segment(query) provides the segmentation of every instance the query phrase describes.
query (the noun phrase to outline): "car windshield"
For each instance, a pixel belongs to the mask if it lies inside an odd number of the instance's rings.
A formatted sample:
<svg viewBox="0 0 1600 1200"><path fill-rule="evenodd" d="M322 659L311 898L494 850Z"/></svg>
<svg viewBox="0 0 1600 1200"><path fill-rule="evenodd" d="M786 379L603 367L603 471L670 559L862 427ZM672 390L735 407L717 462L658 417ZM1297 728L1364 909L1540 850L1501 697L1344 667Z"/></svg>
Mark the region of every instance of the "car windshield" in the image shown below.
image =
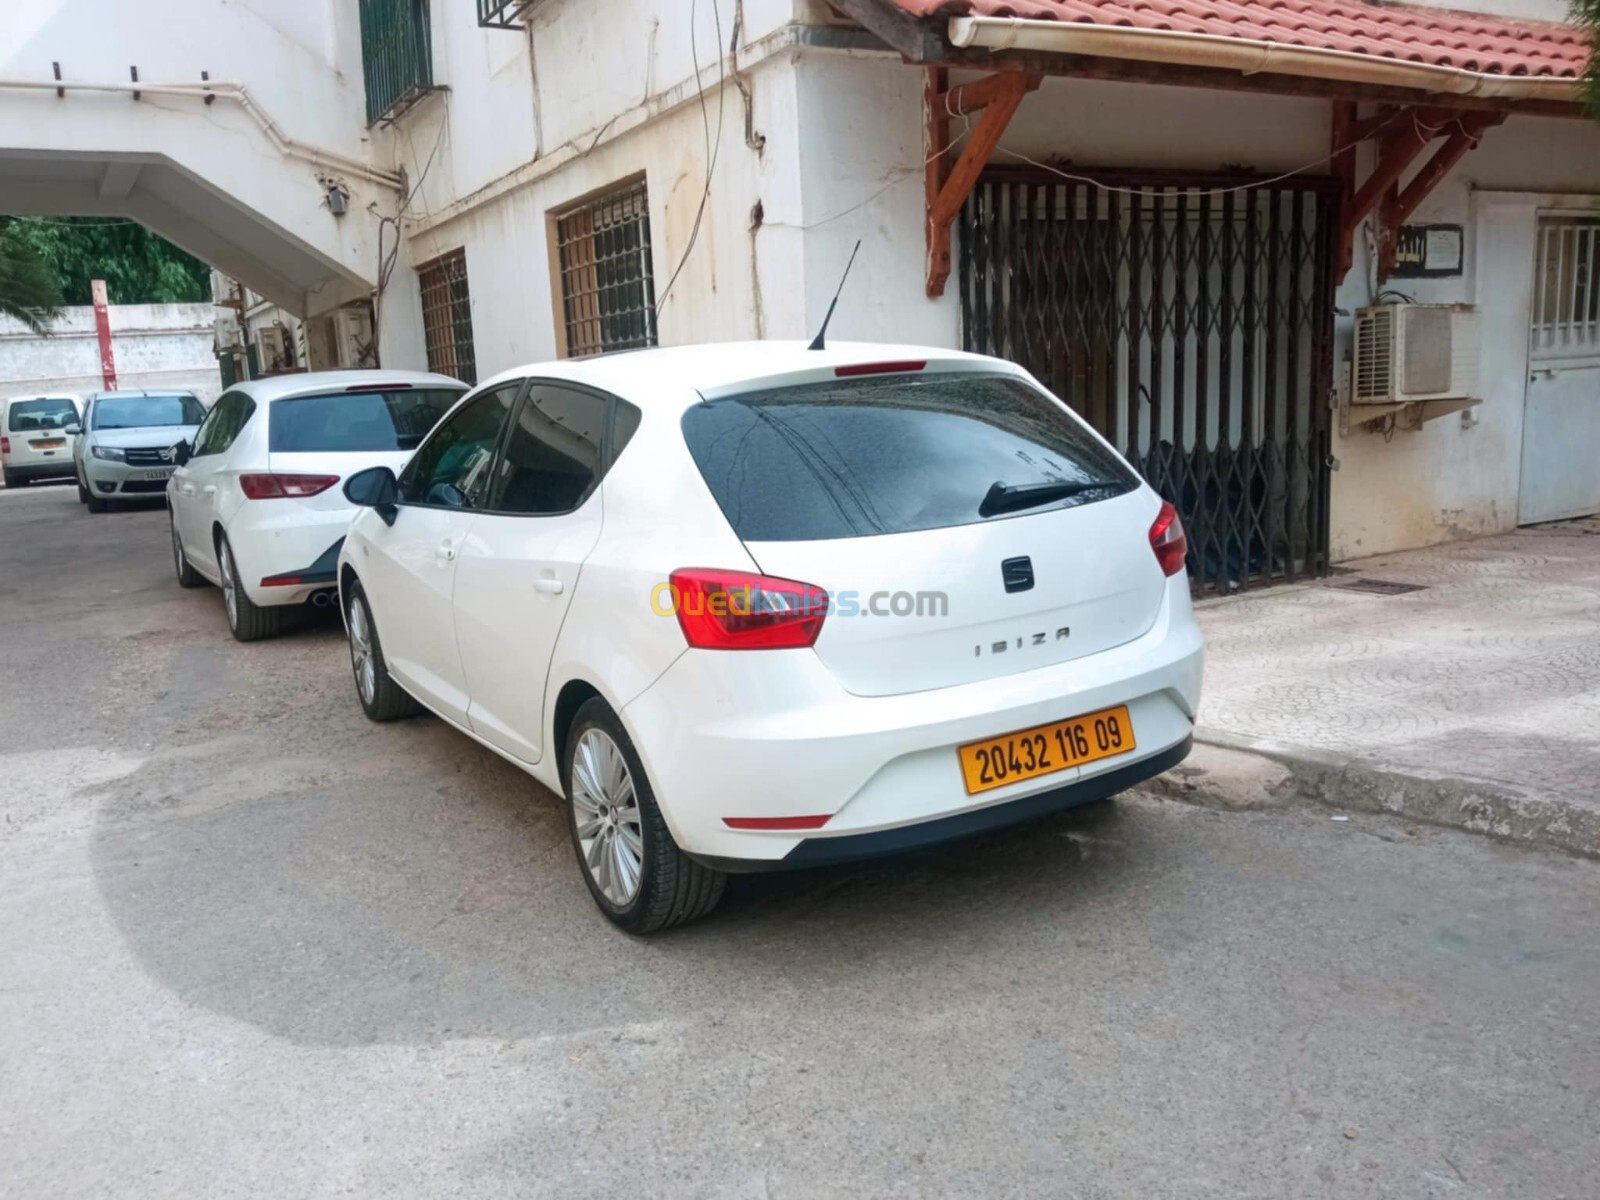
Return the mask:
<svg viewBox="0 0 1600 1200"><path fill-rule="evenodd" d="M376 452L413 450L463 393L459 389L430 389L395 388L387 390L344 392L279 400L271 405L269 423L269 451L275 453L316 452Z"/></svg>
<svg viewBox="0 0 1600 1200"><path fill-rule="evenodd" d="M9 409L8 432L21 432L37 430L55 430L78 421L79 414L72 400L65 398L41 398L37 399L13 401Z"/></svg>
<svg viewBox="0 0 1600 1200"><path fill-rule="evenodd" d="M93 429L104 430L172 426L191 426L200 424L206 412L196 396L176 395L118 396L103 397L93 401L92 412Z"/></svg>
<svg viewBox="0 0 1600 1200"><path fill-rule="evenodd" d="M1124 461L1049 396L1015 375L965 373L905 374L768 389L691 406L681 422L686 442L708 486L734 530L745 542L823 540L941 528L1102 501L1135 489L1138 480Z"/></svg>

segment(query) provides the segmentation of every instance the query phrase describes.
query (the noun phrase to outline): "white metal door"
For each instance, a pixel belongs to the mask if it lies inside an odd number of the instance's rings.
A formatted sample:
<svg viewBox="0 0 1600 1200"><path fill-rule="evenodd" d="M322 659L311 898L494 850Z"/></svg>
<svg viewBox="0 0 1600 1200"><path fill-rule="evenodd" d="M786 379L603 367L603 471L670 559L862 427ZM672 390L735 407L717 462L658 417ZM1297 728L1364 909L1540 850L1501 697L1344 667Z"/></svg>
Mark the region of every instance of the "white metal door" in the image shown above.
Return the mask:
<svg viewBox="0 0 1600 1200"><path fill-rule="evenodd" d="M1539 216L1528 380L1525 402L1518 521L1524 525L1600 512L1600 470L1595 467L1600 439L1600 217L1546 213Z"/></svg>

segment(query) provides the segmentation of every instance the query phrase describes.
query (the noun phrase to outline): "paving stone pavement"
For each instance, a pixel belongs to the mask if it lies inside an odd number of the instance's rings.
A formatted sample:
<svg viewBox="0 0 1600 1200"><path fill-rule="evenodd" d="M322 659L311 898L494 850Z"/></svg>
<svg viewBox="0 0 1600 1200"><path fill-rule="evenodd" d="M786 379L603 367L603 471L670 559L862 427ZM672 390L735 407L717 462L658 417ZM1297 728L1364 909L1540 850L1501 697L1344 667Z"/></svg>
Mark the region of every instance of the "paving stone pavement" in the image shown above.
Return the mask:
<svg viewBox="0 0 1600 1200"><path fill-rule="evenodd" d="M1199 725L1200 739L1222 745L1267 748L1288 762L1299 756L1394 773L1498 782L1517 797L1589 808L1600 818L1600 517L1527 528L1512 534L1360 560L1329 579L1201 603L1197 610L1208 641L1206 684ZM1386 594L1361 589L1375 583L1415 586Z"/></svg>

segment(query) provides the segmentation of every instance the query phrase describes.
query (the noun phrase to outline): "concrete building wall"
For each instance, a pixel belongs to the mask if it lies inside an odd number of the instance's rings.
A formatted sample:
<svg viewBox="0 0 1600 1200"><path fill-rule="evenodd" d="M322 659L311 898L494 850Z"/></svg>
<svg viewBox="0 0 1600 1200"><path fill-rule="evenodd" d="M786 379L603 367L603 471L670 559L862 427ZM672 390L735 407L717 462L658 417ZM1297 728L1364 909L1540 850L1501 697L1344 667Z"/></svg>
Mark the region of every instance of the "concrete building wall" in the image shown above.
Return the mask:
<svg viewBox="0 0 1600 1200"><path fill-rule="evenodd" d="M209 405L220 393L221 381L213 351L213 310L209 304L112 305L109 315L119 387L191 390ZM40 337L9 318L0 318L0 397L53 390L84 394L103 387L94 313L91 307L69 307L52 326L49 336Z"/></svg>

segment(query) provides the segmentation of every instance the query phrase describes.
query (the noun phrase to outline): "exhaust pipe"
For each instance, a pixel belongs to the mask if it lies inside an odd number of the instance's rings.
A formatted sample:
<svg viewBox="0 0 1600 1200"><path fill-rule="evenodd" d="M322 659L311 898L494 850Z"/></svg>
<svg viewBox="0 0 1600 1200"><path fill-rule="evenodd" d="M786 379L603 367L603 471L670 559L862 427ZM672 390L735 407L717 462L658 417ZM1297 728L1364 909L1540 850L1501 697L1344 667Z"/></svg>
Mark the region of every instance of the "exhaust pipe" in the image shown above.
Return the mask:
<svg viewBox="0 0 1600 1200"><path fill-rule="evenodd" d="M312 605L319 608L324 608L332 606L336 603L336 591L332 589L326 589L312 593L310 600Z"/></svg>

